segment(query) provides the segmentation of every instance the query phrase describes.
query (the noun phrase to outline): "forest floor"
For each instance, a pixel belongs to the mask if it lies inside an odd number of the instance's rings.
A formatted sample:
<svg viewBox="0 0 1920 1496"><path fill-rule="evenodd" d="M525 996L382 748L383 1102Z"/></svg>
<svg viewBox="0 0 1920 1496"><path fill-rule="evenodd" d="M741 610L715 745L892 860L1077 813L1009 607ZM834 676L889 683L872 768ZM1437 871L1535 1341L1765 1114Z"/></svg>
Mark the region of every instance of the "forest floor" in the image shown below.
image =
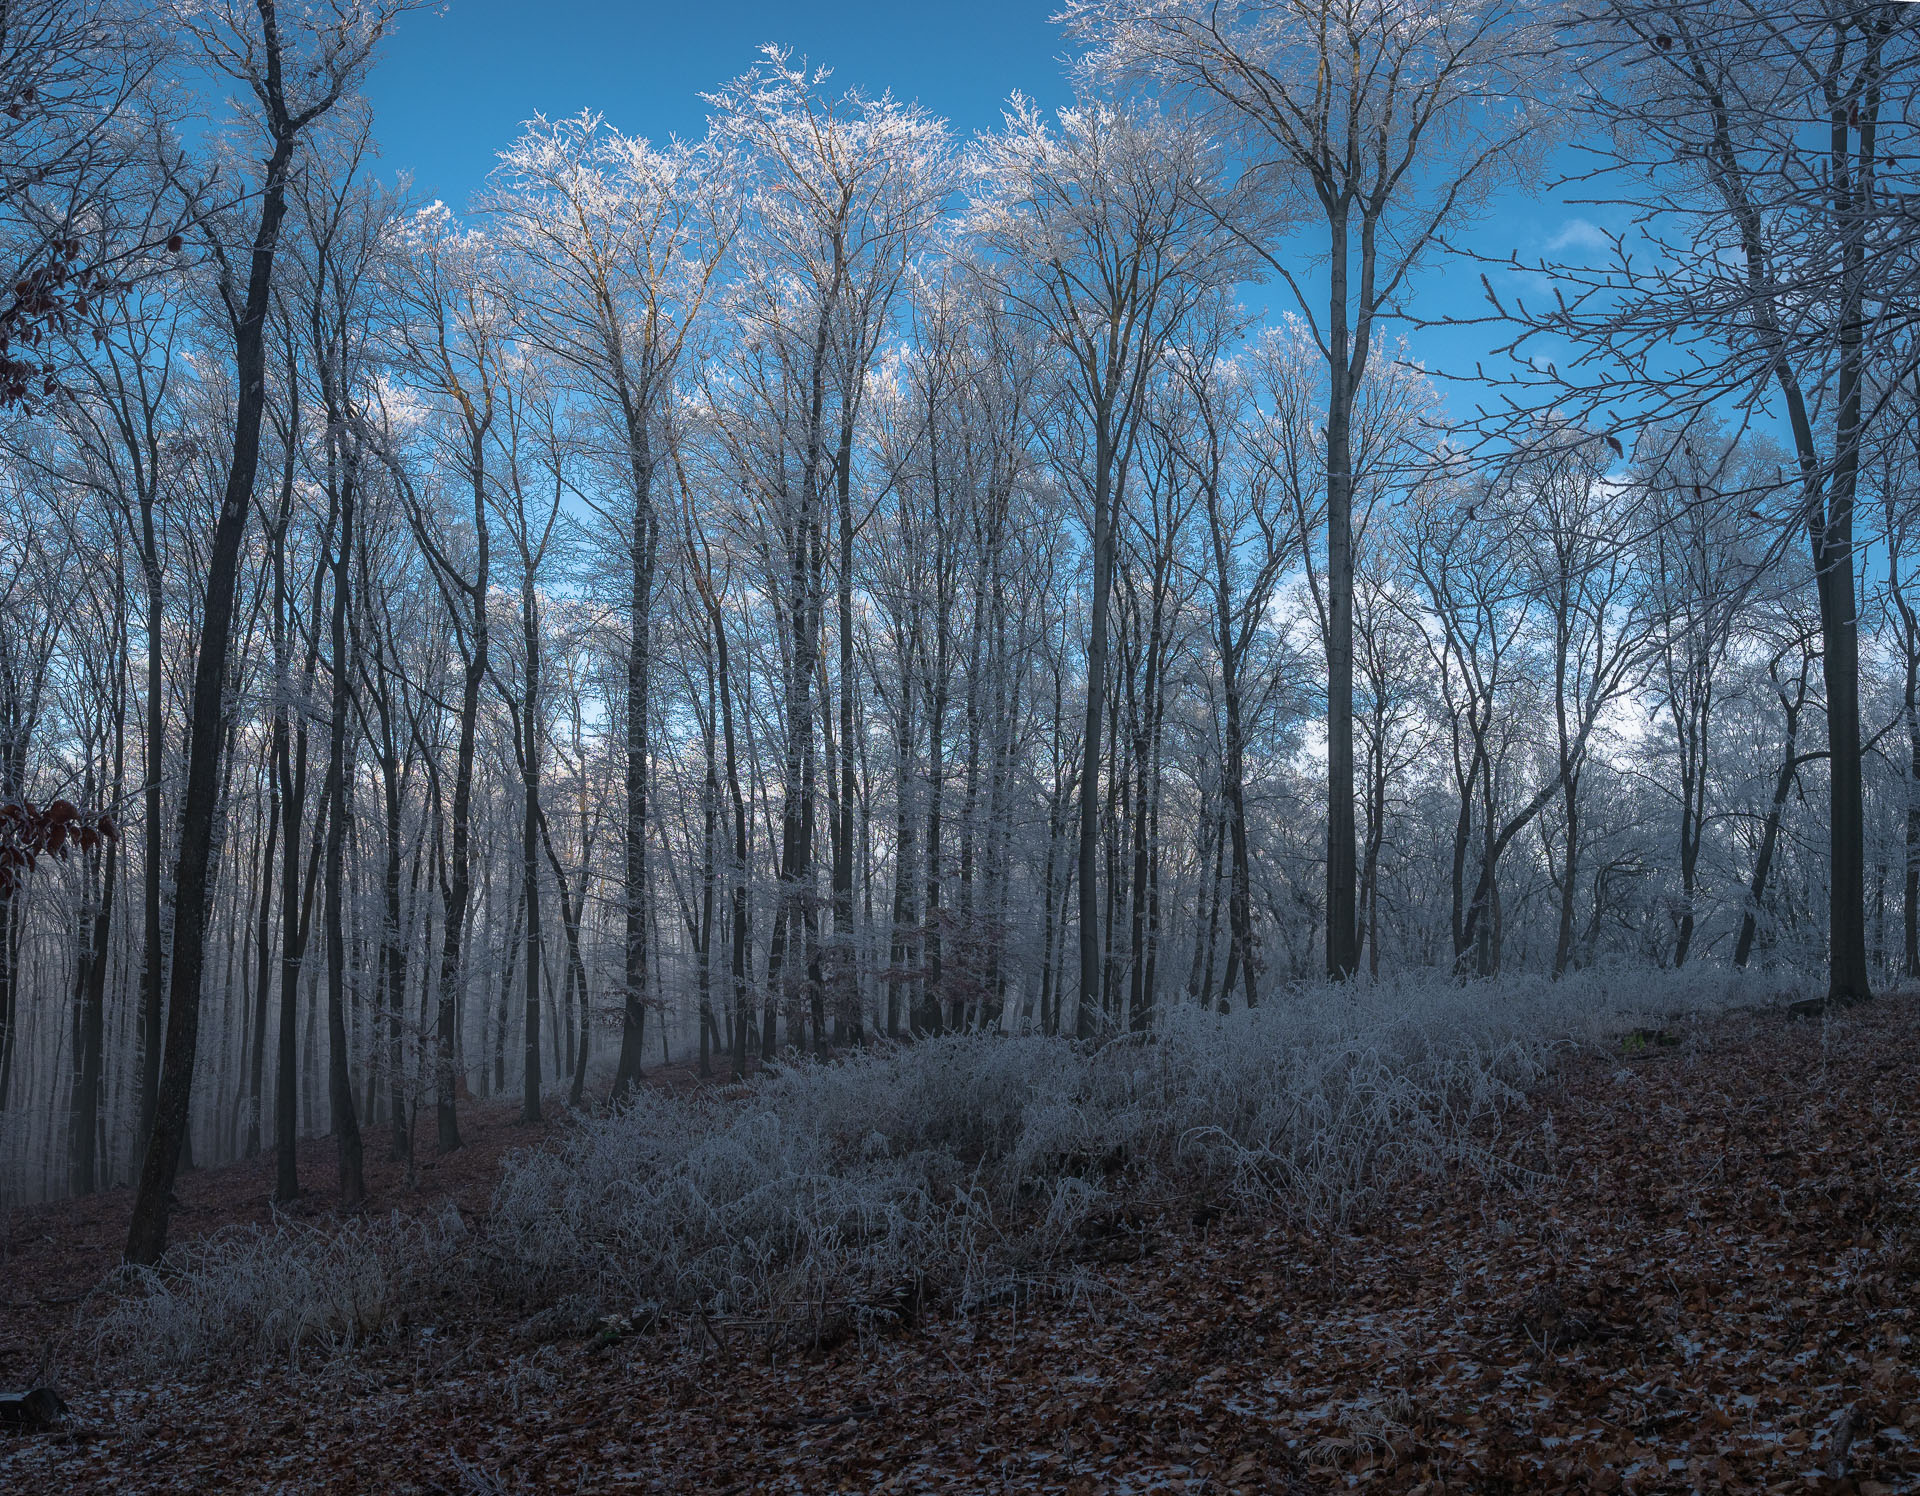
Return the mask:
<svg viewBox="0 0 1920 1496"><path fill-rule="evenodd" d="M556 1337L552 1317L479 1295L447 1302L435 1323L324 1366L157 1382L68 1358L69 1430L0 1438L0 1490L26 1492L869 1492L1553 1492L1920 1492L1920 1357L1912 1337L1920 1287L1920 1000L1900 996L1819 1022L1751 1011L1626 1040L1619 1053L1570 1062L1506 1126L1527 1136L1526 1169L1491 1181L1456 1174L1406 1186L1382 1212L1334 1232L1305 1232L1244 1215L1121 1218L1087 1241L1080 1289L925 1319L891 1335L804 1354L752 1326L728 1323ZM8 1227L0 1342L33 1340L17 1302L83 1292L117 1252L128 1202L115 1195L16 1212ZM531 1137L505 1113L477 1109L466 1123L470 1147L419 1176L418 1197L447 1192L474 1218L501 1150ZM184 1183L178 1232L262 1217L270 1162L201 1173ZM0 1386L32 1369L10 1345ZM375 1205L393 1205L396 1181L374 1176ZM323 1143L306 1172L331 1173Z"/></svg>
<svg viewBox="0 0 1920 1496"><path fill-rule="evenodd" d="M48 1339L71 1327L75 1309L121 1260L135 1193L129 1186L47 1204L0 1209L0 1390L11 1389L31 1372ZM441 1157L434 1154L432 1112L415 1119L416 1157L412 1180L405 1165L388 1158L389 1128L383 1123L364 1132L364 1171L371 1210L426 1211L450 1199L470 1224L484 1217L504 1151L537 1142L546 1129L521 1123L519 1102L467 1101L457 1108L464 1147ZM173 1241L191 1240L230 1225L265 1224L274 1216L275 1158L270 1148L254 1159L180 1173L169 1231ZM338 1204L336 1146L331 1136L301 1139L296 1156L302 1193L278 1212L298 1220L321 1221L332 1217Z"/></svg>

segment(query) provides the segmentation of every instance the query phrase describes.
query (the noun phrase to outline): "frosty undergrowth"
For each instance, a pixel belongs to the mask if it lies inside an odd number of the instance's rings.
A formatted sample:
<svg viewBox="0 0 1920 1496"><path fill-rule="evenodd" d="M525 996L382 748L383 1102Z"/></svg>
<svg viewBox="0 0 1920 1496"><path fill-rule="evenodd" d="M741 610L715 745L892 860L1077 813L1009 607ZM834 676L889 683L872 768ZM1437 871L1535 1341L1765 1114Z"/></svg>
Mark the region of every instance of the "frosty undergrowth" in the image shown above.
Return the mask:
<svg viewBox="0 0 1920 1496"><path fill-rule="evenodd" d="M418 1219L399 1214L315 1226L281 1218L266 1226L235 1227L171 1248L157 1269L121 1269L134 1280L101 1320L95 1349L148 1365L250 1365L285 1357L297 1367L303 1356L325 1359L379 1337L442 1281L467 1233L451 1204L435 1217Z"/></svg>
<svg viewBox="0 0 1920 1496"><path fill-rule="evenodd" d="M1189 1007L1167 1012L1152 1038L1092 1046L1036 1037L969 1036L874 1048L827 1063L799 1062L725 1093L646 1092L612 1115L580 1118L548 1145L508 1155L488 1223L471 1252L460 1252L459 1220L354 1222L324 1230L284 1222L183 1246L108 1313L100 1343L162 1365L343 1349L377 1336L456 1273L482 1275L470 1289L610 1311L854 1322L894 1313L926 1291L962 1306L1061 1271L1094 1221L1124 1201L1237 1203L1314 1224L1339 1224L1411 1174L1504 1166L1503 1114L1559 1053L1610 1041L1639 1025L1787 995L1788 984L1763 978L1609 968L1553 982L1529 974L1466 986L1431 978L1286 989L1255 1010L1220 1016Z"/></svg>
<svg viewBox="0 0 1920 1496"><path fill-rule="evenodd" d="M1580 974L1557 983L1530 975L1465 986L1431 979L1291 989L1255 1010L1221 1017L1189 1007L1170 1012L1148 1044L1127 1038L1098 1048L1036 1037L962 1036L793 1067L730 1098L646 1094L615 1115L582 1121L554 1146L511 1156L495 1198L488 1248L516 1279L593 1294L605 1303L769 1316L830 1304L872 1309L908 1282L929 1280L961 1301L1009 1275L1045 1269L1115 1192L1183 1192L1275 1209L1309 1222L1339 1223L1407 1175L1497 1160L1501 1114L1561 1050L1649 1021L1774 995L1765 980L1618 969Z"/></svg>

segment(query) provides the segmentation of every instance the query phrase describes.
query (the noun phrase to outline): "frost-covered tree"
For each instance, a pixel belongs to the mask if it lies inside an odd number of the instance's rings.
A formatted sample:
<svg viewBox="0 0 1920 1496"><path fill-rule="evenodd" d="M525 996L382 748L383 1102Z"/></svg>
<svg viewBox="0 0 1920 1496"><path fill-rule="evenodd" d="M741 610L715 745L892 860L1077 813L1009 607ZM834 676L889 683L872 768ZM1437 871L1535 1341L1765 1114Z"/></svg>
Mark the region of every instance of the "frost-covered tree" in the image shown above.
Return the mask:
<svg viewBox="0 0 1920 1496"><path fill-rule="evenodd" d="M625 905L626 935L625 995L618 1087L625 1091L639 1078L648 996L648 789L653 619L662 522L655 496L676 380L744 208L735 164L715 145L653 147L587 114L557 122L537 119L503 156L488 203L514 260L527 337L547 350L604 424L619 459L613 466L623 503L614 515L603 498L594 502L622 539L627 566Z"/></svg>
<svg viewBox="0 0 1920 1496"><path fill-rule="evenodd" d="M1212 210L1288 290L1325 363L1327 755L1326 966L1335 977L1357 970L1359 943L1353 732L1354 497L1356 404L1374 368L1382 325L1404 316L1417 272L1498 185L1510 180L1538 123L1529 93L1527 9L1502 0L1116 0L1072 0L1065 13L1070 28L1091 45L1085 67L1093 77L1145 82L1173 96L1227 143L1239 167L1232 198ZM1324 285L1293 257L1301 240L1327 267Z"/></svg>
<svg viewBox="0 0 1920 1496"><path fill-rule="evenodd" d="M1088 449L1068 479L1084 503L1092 572L1086 653L1086 697L1079 785L1079 1034L1089 1038L1117 1019L1114 992L1103 990L1098 851L1110 612L1120 515L1144 422L1149 381L1190 311L1238 269L1234 239L1219 226L1224 191L1219 160L1192 128L1149 107L1085 100L1048 121L1031 102L1016 99L1002 131L980 142L969 225L997 259L989 273L1017 313L1042 328L1066 364L1065 384Z"/></svg>

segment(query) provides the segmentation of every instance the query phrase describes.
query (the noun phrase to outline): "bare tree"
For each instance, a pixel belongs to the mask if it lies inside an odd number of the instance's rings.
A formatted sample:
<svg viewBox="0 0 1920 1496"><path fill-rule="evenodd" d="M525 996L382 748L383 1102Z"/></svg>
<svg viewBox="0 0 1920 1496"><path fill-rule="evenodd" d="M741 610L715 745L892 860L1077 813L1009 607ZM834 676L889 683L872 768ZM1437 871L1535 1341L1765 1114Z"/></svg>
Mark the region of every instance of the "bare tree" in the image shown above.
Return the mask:
<svg viewBox="0 0 1920 1496"><path fill-rule="evenodd" d="M540 992L545 939L542 917L541 864L546 822L540 794L544 739L543 658L545 652L541 574L552 553L566 490L569 440L551 391L543 388L542 371L521 361L502 387L500 405L501 482L494 502L515 551L519 573L520 632L517 687L506 679L497 654L490 659L490 670L509 714L522 787L520 884L525 917L522 1121L541 1121Z"/></svg>
<svg viewBox="0 0 1920 1496"><path fill-rule="evenodd" d="M427 558L453 627L463 667L449 823L448 873L442 884L444 915L436 1012L436 1119L438 1148L445 1153L461 1146L456 1110L458 1014L465 977L463 945L473 889L472 817L481 687L487 676L490 652L489 595L492 583L489 481L497 422L514 324L494 245L478 231L456 229L448 212L438 204L417 214L395 287L402 307L403 371L435 403L440 420L421 434L442 449L464 488L452 513L442 513L433 493L420 490L400 452L384 447L381 455L405 501L417 544Z"/></svg>
<svg viewBox="0 0 1920 1496"><path fill-rule="evenodd" d="M195 13L192 29L211 69L246 86L256 108L249 125L264 137L268 151L260 173L257 213L245 271L217 226L206 239L218 267L217 284L234 339L237 402L232 458L211 551L194 682L186 781L182 798L166 1044L153 1129L142 1171L126 1249L129 1262L154 1263L164 1250L173 1184L186 1131L198 1032L200 987L225 715L223 699L239 560L257 470L265 392L265 335L275 256L286 208L288 180L305 133L355 87L405 0L363 0L324 23L300 17L290 37L272 0L242 8L237 0L225 0Z"/></svg>
<svg viewBox="0 0 1920 1496"><path fill-rule="evenodd" d="M1898 619L1897 637L1902 679L1902 717L1907 737L1906 785L1907 801L1904 832L1903 943L1904 975L1920 978L1920 611L1911 592L1912 582L1903 570L1913 554L1913 530L1917 514L1913 503L1916 477L1920 477L1920 373L1919 369L1906 377L1885 439L1876 444L1887 564L1887 593Z"/></svg>
<svg viewBox="0 0 1920 1496"><path fill-rule="evenodd" d="M742 205L725 160L711 150L675 144L659 150L586 114L554 124L538 118L505 155L488 205L501 218L508 243L525 268L521 280L529 334L581 383L583 393L606 422L628 510L613 521L624 534L627 566L625 999L617 1090L626 1091L639 1079L647 998L647 851L651 641L661 521L655 505L656 474L661 464L661 431L682 359L735 233Z"/></svg>
<svg viewBox="0 0 1920 1496"><path fill-rule="evenodd" d="M996 283L1012 307L1044 330L1067 364L1067 389L1092 448L1084 469L1069 476L1086 501L1092 575L1079 798L1079 1033L1088 1038L1097 1031L1103 1009L1098 856L1102 740L1118 515L1141 426L1149 377L1184 318L1207 290L1229 278L1237 263L1221 230L1218 168L1190 130L1154 111L1089 101L1062 111L1051 126L1028 101L1016 99L1003 132L982 142L971 225L1001 261Z"/></svg>
<svg viewBox="0 0 1920 1496"><path fill-rule="evenodd" d="M1231 139L1244 164L1234 202L1215 211L1288 288L1326 365L1328 780L1326 964L1331 976L1351 975L1358 965L1357 868L1353 738L1353 579L1354 411L1369 374L1379 322L1399 316L1415 271L1514 166L1536 123L1525 97L1524 9L1503 0L1455 0L1423 6L1384 0L1070 0L1067 24L1093 46L1087 65L1094 75L1147 79L1174 94ZM1283 250L1296 226L1313 219L1323 226L1329 277L1323 292L1301 277Z"/></svg>
<svg viewBox="0 0 1920 1496"><path fill-rule="evenodd" d="M785 636L783 783L778 900L770 935L768 988L775 1002L790 984L813 1022L816 1047L826 1046L825 997L814 883L815 690L822 673L828 502L833 501L838 534L842 741L847 740L854 669L851 597L854 441L869 375L902 274L953 186L945 126L920 108L851 91L835 99L824 91L829 75L770 47L760 65L712 96L715 138L758 163L742 244L743 278L731 307L743 325L754 363L744 372L749 399L736 402L728 441L777 538ZM832 793L836 943L850 963L854 782L848 760ZM761 1034L770 1054L774 1038L769 1024Z"/></svg>
<svg viewBox="0 0 1920 1496"><path fill-rule="evenodd" d="M1905 367L1903 288L1910 282L1911 218L1885 179L1889 161L1909 158L1914 121L1902 108L1920 63L1914 12L1879 0L1770 9L1722 0L1615 0L1574 18L1568 55L1585 85L1576 98L1596 128L1586 138L1597 195L1631 209L1631 227L1609 234L1594 264L1557 266L1553 308L1494 307L1523 328L1518 351L1535 335L1571 339L1581 352L1565 372L1543 354L1530 379L1596 413L1635 401L1641 418L1683 424L1723 412L1776 415L1789 436L1795 469L1762 504L1782 545L1801 533L1812 556L1820 607L1829 738L1829 1002L1868 998L1855 516L1863 449L1880 411L1875 372Z"/></svg>
<svg viewBox="0 0 1920 1496"><path fill-rule="evenodd" d="M1555 785L1560 795L1561 846L1557 866L1548 854L1560 906L1551 972L1558 978L1570 968L1575 955L1575 905L1581 873L1583 783L1595 732L1609 706L1636 683L1644 666L1657 612L1637 583L1633 535L1641 523L1637 495L1617 491L1581 434L1554 431L1529 458L1528 502L1517 539L1527 570L1526 582L1546 617L1550 637Z"/></svg>
<svg viewBox="0 0 1920 1496"><path fill-rule="evenodd" d="M1801 736L1804 713L1814 702L1811 688L1818 623L1798 616L1796 610L1775 599L1770 618L1762 625L1762 638L1773 635L1764 673L1779 710L1780 738L1777 767L1772 775L1771 794L1761 819L1761 829L1743 894L1742 915L1732 961L1736 969L1746 969L1762 930L1762 920L1779 850L1784 815L1804 764L1827 756L1825 749L1803 749Z"/></svg>
<svg viewBox="0 0 1920 1496"><path fill-rule="evenodd" d="M346 846L352 814L357 676L362 644L357 627L353 585L360 516L374 463L367 450L369 382L377 370L370 342L378 324L376 306L399 220L391 197L356 180L369 142L363 124L353 120L328 152L296 179L295 194L304 229L300 259L311 365L324 414L321 478L329 506L329 669L331 688L326 784L327 812L324 885L328 978L328 1093L332 1128L336 1135L342 1207L356 1209L364 1200L362 1146L347 1046Z"/></svg>
<svg viewBox="0 0 1920 1496"><path fill-rule="evenodd" d="M1675 757L1678 808L1677 861L1680 883L1673 960L1677 967L1688 959L1698 921L1695 908L1703 844L1709 824L1708 794L1713 777L1714 719L1729 655L1742 633L1742 617L1762 570L1763 557L1754 553L1746 507L1766 485L1737 445L1716 440L1703 429L1687 436L1670 433L1650 434L1637 484L1647 495L1645 523L1651 531L1643 548L1641 589L1652 630L1654 663Z"/></svg>

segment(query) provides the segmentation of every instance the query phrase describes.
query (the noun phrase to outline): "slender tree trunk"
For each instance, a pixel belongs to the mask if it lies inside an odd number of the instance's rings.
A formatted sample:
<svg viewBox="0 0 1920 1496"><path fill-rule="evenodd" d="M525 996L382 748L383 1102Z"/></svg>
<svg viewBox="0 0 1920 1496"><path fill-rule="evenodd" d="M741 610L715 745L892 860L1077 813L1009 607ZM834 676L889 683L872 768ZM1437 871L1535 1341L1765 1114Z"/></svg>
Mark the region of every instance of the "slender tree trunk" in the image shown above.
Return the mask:
<svg viewBox="0 0 1920 1496"><path fill-rule="evenodd" d="M1331 219L1332 248L1329 323L1329 399L1326 428L1328 556L1327 564L1328 784L1326 915L1326 970L1336 980L1356 973L1356 897L1357 865L1354 790L1353 691L1352 417L1357 383L1349 345L1348 224L1344 205Z"/></svg>
<svg viewBox="0 0 1920 1496"><path fill-rule="evenodd" d="M163 590L152 492L142 494L142 557L146 588L146 703L143 874L143 962L139 1020L139 1096L135 1156L144 1156L151 1133L158 1094L164 1002L165 954L162 900L162 870L164 858L162 787L165 775L165 714L163 688Z"/></svg>
<svg viewBox="0 0 1920 1496"><path fill-rule="evenodd" d="M305 731L302 727L296 752L284 699L291 686L283 681L282 700L275 726L276 771L281 787L279 802L284 823L282 836L281 953L279 1020L276 1053L276 1113L275 1124L276 1180L275 1199L283 1204L297 1197L297 1001L306 942L305 905L301 895L299 837L303 817L306 767Z"/></svg>
<svg viewBox="0 0 1920 1496"><path fill-rule="evenodd" d="M1564 861L1558 877L1559 917L1552 974L1556 980L1565 974L1571 955L1578 854L1578 791L1577 766L1570 760L1574 735L1569 729L1568 695L1571 631L1567 573L1561 572L1561 590L1554 594L1554 703L1557 758L1566 830ZM1551 875L1551 850L1548 846L1548 866ZM1691 800L1683 794L1683 806Z"/></svg>
<svg viewBox="0 0 1920 1496"><path fill-rule="evenodd" d="M1151 871L1150 828L1153 785L1157 768L1152 744L1154 703L1159 692L1161 649L1162 576L1153 577L1154 598L1148 623L1147 644L1140 689L1132 723L1135 791L1131 830L1133 858L1130 897L1129 964L1129 1028L1135 1032L1145 1032L1151 1023L1152 993L1149 985L1148 922Z"/></svg>
<svg viewBox="0 0 1920 1496"><path fill-rule="evenodd" d="M1108 411L1102 410L1096 422L1095 479L1092 500L1093 583L1086 662L1086 699L1079 794L1078 897L1080 965L1076 1033L1085 1040L1096 1036L1101 1015L1103 965L1099 911L1099 833L1101 746L1105 715L1109 611L1114 565L1113 476L1116 461Z"/></svg>
<svg viewBox="0 0 1920 1496"><path fill-rule="evenodd" d="M1863 776L1859 697L1859 654L1854 577L1854 506L1862 436L1864 239L1864 211L1852 201L1854 188L1844 184L1847 125L1843 118L1836 129L1834 192L1846 204L1840 216L1847 228L1843 256L1846 291L1839 329L1841 360L1838 384L1835 461L1823 517L1817 510L1814 555L1822 634L1822 669L1826 699L1830 760L1829 973L1828 1002L1856 1002L1871 999L1865 924Z"/></svg>
<svg viewBox="0 0 1920 1496"><path fill-rule="evenodd" d="M1552 972L1556 979L1564 975L1571 966L1574 948L1578 861L1579 815L1577 780L1563 773L1562 780L1563 812L1565 823L1565 850L1559 875L1558 922Z"/></svg>
<svg viewBox="0 0 1920 1496"><path fill-rule="evenodd" d="M1904 973L1910 980L1920 978L1920 638L1916 638L1915 620L1909 612L1903 619L1905 627L1905 662L1903 707L1909 739L1909 752L1905 825L1903 919L1904 947Z"/></svg>
<svg viewBox="0 0 1920 1496"><path fill-rule="evenodd" d="M328 974L329 1109L337 1148L340 1201L342 1209L355 1210L364 1202L363 1147L353 1090L346 1027L345 846L349 831L351 765L349 719L352 708L352 660L348 625L351 565L357 502L356 480L349 464L339 483L339 521L335 541L331 619L332 689L328 775L329 809L325 880Z"/></svg>
<svg viewBox="0 0 1920 1496"><path fill-rule="evenodd" d="M241 550L259 458L260 430L265 403L264 336L274 253L285 208L286 181L296 137L291 129L279 128L266 169L245 302L236 323L236 417L232 458L207 560L205 597L192 698L186 784L182 801L174 903L174 935L164 1056L152 1127L129 1229L125 1256L135 1264L156 1264L165 1248L173 1187L186 1134L198 1038L199 1002L214 844L230 637ZM277 75L278 41L270 34L269 42Z"/></svg>
<svg viewBox="0 0 1920 1496"><path fill-rule="evenodd" d="M1757 933L1758 917L1769 879L1783 813L1802 757L1796 753L1799 716L1804 695L1804 663L1799 697L1790 701L1785 691L1779 692L1784 724L1782 756L1747 892L1746 905L1736 943L1734 962L1735 969L1744 969L1749 962Z"/></svg>
<svg viewBox="0 0 1920 1496"><path fill-rule="evenodd" d="M856 682L852 570L854 530L851 482L854 401L850 398L844 402L836 463L838 554L837 579L839 699L839 770L833 854L833 910L836 947L835 979L847 989L843 996L854 999L856 1014L859 983L854 908L854 815L858 790L854 747Z"/></svg>
<svg viewBox="0 0 1920 1496"><path fill-rule="evenodd" d="M1220 916L1227 861L1226 850L1229 837L1224 809L1219 815L1209 813L1203 827L1198 865L1201 873L1201 913L1195 924L1201 933L1195 939L1188 989L1193 999L1204 1006L1213 1005ZM1229 1008L1238 947L1231 937L1227 976L1218 1005L1223 1012Z"/></svg>
<svg viewBox="0 0 1920 1496"><path fill-rule="evenodd" d="M1144 1016L1137 1010L1134 1019L1136 1029L1143 1032L1150 1030L1158 999L1158 967L1161 925L1161 841L1160 820L1165 781L1162 763L1164 723L1164 684L1165 662L1170 644L1169 640L1161 646L1161 659L1155 670L1156 686L1149 699L1150 721L1147 748L1149 768L1146 782L1145 843L1149 854L1144 872L1146 886L1143 990L1145 994Z"/></svg>
<svg viewBox="0 0 1920 1496"><path fill-rule="evenodd" d="M465 589L468 609L466 645L450 823L450 868L446 891L435 1027L437 1150L444 1155L462 1146L456 1110L459 1003L464 980L464 947L471 902L471 816L480 691L489 664L488 590L490 586L490 537L486 521L484 432L471 434L469 459L477 557L474 585Z"/></svg>
<svg viewBox="0 0 1920 1496"><path fill-rule="evenodd" d="M629 571L625 789L626 799L624 917L624 997L621 1047L613 1087L615 1096L625 1095L641 1078L647 1000L648 936L650 928L647 845L650 708L651 626L658 534L652 493L653 459L645 411L629 413L628 432L634 483L634 511L629 539Z"/></svg>
<svg viewBox="0 0 1920 1496"><path fill-rule="evenodd" d="M748 898L748 817L739 776L729 655L723 617L716 598L709 598L709 614L713 629L729 798L733 814L733 842L729 873L732 907L730 920L732 997L735 1020L733 1065L736 1080L745 1076L747 1060L747 1033L751 1004L748 975L750 932Z"/></svg>
<svg viewBox="0 0 1920 1496"><path fill-rule="evenodd" d="M96 1138L99 1128L100 1098L104 1052L104 982L112 913L116 847L110 839L104 848L84 852L81 879L82 895L76 919L76 950L72 1052L72 1079L69 1107L69 1182L74 1195L91 1194L97 1186Z"/></svg>
<svg viewBox="0 0 1920 1496"><path fill-rule="evenodd" d="M1681 910L1677 929L1673 964L1676 969L1684 966L1690 952L1696 923L1694 907L1701 828L1697 792L1705 786L1697 783L1696 765L1690 762L1683 768L1681 789L1682 799L1679 856L1681 880Z"/></svg>
<svg viewBox="0 0 1920 1496"><path fill-rule="evenodd" d="M1370 977L1377 980L1380 974L1379 876L1388 798L1388 776L1385 762L1388 727L1383 712L1376 715L1374 740L1369 769L1370 790L1366 849L1361 871L1361 907L1364 926L1361 936Z"/></svg>
<svg viewBox="0 0 1920 1496"><path fill-rule="evenodd" d="M266 826L259 872L261 891L257 912L255 993L250 1048L247 1119L241 1143L242 1157L256 1158L261 1148L265 1043L272 974L271 920L273 901L271 888L281 812L279 779L270 742L266 776L267 789ZM284 721L276 715L274 731L284 730Z"/></svg>
<svg viewBox="0 0 1920 1496"><path fill-rule="evenodd" d="M539 690L540 686L540 644L537 606L531 574L524 579L522 614L525 684L522 707L524 787L522 838L522 870L527 926L522 1122L537 1123L541 1120L540 1000L543 953L538 859L540 840Z"/></svg>
<svg viewBox="0 0 1920 1496"><path fill-rule="evenodd" d="M408 983L408 953L403 918L402 883L402 795L397 748L389 734L383 746L382 771L384 842L383 876L382 981L388 1018L389 1087L392 1107L390 1155L395 1162L411 1159L411 1134L405 1066L405 1005Z"/></svg>
<svg viewBox="0 0 1920 1496"><path fill-rule="evenodd" d="M891 917L892 931L885 1025L888 1038L900 1038L903 987L909 1004L912 1000L912 983L908 974L913 957L914 943L911 931L915 921L913 891L919 876L916 863L917 818L914 814L910 789L915 732L913 706L915 691L911 666L912 646L910 642L902 648L895 740L895 840L894 885ZM909 1014L909 1027L918 1027Z"/></svg>
<svg viewBox="0 0 1920 1496"><path fill-rule="evenodd" d="M100 1186L103 1162L100 1146L105 1072L105 997L118 878L118 837L107 840L103 850L94 854L100 864L101 886L84 966L84 982L79 984L80 1010L76 1027L73 1148L73 1186L76 1193L87 1194ZM127 640L123 622L116 631L110 804L119 806L124 788L126 707ZM116 600L124 599L124 572L116 568Z"/></svg>
<svg viewBox="0 0 1920 1496"><path fill-rule="evenodd" d="M509 1025L513 979L519 960L527 923L524 877L523 871L513 897L513 911L499 977L497 999L493 1005L494 1017L493 1042L494 1094L504 1093L506 1084L506 1047Z"/></svg>
<svg viewBox="0 0 1920 1496"><path fill-rule="evenodd" d="M1049 1037L1057 1033L1057 1019L1053 1010L1056 999L1055 916L1062 830L1061 800L1057 790L1048 800L1047 848L1042 881L1042 960L1038 998L1041 1031Z"/></svg>
<svg viewBox="0 0 1920 1496"><path fill-rule="evenodd" d="M703 1079L712 1077L709 1037L714 1025L712 1006L712 941L715 918L716 855L718 780L713 729L713 680L709 674L709 710L704 745L706 762L701 791L702 842L701 847L701 900L697 933L698 989L700 1024L698 1072Z"/></svg>
<svg viewBox="0 0 1920 1496"><path fill-rule="evenodd" d="M946 651L944 641L937 652L929 712L929 749L927 779L927 815L925 883L923 895L924 945L924 1010L920 1027L922 1032L938 1036L943 1030L943 1004L945 997L942 893L943 811L945 786L944 723L948 706L947 685L943 663Z"/></svg>

